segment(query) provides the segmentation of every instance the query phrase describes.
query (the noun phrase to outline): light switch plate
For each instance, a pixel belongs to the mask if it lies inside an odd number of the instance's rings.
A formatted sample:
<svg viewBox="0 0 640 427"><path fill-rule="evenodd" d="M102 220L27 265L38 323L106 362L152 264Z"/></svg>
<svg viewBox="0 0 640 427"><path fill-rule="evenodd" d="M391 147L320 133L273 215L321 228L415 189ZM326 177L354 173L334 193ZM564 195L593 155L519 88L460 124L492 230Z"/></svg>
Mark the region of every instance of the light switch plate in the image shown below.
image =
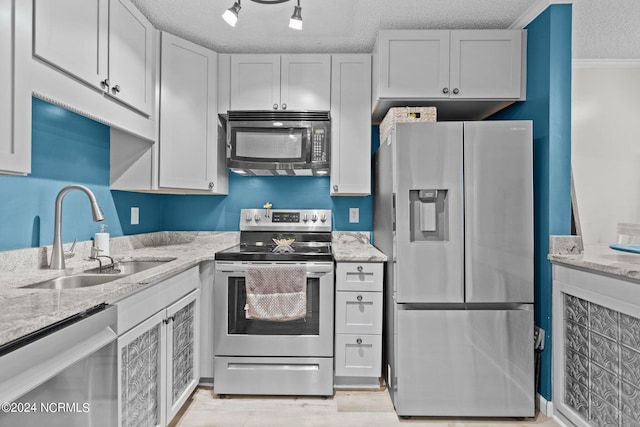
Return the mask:
<svg viewBox="0 0 640 427"><path fill-rule="evenodd" d="M131 207L131 225L138 225L139 223L139 208L137 207Z"/></svg>
<svg viewBox="0 0 640 427"><path fill-rule="evenodd" d="M352 223L359 223L359 208L350 208L349 211L349 222Z"/></svg>

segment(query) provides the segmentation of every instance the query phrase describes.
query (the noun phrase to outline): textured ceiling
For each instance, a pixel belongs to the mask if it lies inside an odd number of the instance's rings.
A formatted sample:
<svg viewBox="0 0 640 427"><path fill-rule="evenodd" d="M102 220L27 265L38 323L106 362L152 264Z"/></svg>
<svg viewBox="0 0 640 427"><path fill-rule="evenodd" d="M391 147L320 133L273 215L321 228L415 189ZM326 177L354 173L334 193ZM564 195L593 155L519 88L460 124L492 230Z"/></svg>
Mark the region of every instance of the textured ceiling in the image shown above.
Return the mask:
<svg viewBox="0 0 640 427"><path fill-rule="evenodd" d="M304 53L342 53L371 52L377 31L381 29L429 29L484 28L491 29L508 28L524 15L527 10L540 1L534 0L301 0L304 31L289 30L288 21L293 11L294 1L273 5L264 5L247 0L243 0L238 23L234 29L221 20L222 13L233 4L233 0L131 0L157 28L177 35L222 53ZM636 30L640 16L640 0L574 0L573 13L573 59L640 59L640 31Z"/></svg>

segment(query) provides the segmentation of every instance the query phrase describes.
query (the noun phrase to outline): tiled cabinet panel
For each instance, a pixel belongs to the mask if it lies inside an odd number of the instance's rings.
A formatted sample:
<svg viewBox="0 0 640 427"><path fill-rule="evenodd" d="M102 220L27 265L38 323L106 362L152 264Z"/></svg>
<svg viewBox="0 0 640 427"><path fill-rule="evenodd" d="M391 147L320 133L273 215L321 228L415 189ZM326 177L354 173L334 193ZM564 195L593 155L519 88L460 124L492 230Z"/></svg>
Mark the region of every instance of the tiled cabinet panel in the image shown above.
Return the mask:
<svg viewBox="0 0 640 427"><path fill-rule="evenodd" d="M587 423L596 426L638 426L640 416L640 319L612 309L605 306L567 293L562 293L563 317L564 353L564 403Z"/></svg>
<svg viewBox="0 0 640 427"><path fill-rule="evenodd" d="M25 44L23 38L16 37L14 22L21 23L25 18L23 11L17 9L16 4L20 0L0 0L0 175L5 173L25 175L31 172L31 90L26 84L27 73L22 72L20 65L29 60L30 52L30 46Z"/></svg>
<svg viewBox="0 0 640 427"><path fill-rule="evenodd" d="M381 374L382 354L382 322L383 302L382 295L383 263L362 263L340 262L336 266L335 341L335 373L334 384L336 388L345 387L350 388L355 387L370 388L379 387L379 378Z"/></svg>
<svg viewBox="0 0 640 427"><path fill-rule="evenodd" d="M160 403L162 394L160 388L162 355L166 350L166 338L164 333L164 326L165 312L160 312L118 338L119 382L119 408L120 426L158 426L162 425L161 410L162 406Z"/></svg>
<svg viewBox="0 0 640 427"><path fill-rule="evenodd" d="M119 425L124 427L131 426L167 426L197 385L199 378L199 290L195 290L183 298L139 324L118 338L119 382Z"/></svg>

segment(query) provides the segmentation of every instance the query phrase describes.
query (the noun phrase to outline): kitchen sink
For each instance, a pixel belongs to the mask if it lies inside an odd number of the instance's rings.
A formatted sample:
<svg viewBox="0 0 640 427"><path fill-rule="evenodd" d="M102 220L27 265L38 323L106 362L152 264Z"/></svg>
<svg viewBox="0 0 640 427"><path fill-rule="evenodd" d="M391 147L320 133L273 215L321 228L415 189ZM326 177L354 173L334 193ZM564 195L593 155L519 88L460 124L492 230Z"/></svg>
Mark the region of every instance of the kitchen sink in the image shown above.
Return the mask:
<svg viewBox="0 0 640 427"><path fill-rule="evenodd" d="M25 286L22 288L49 289L71 289L88 287L106 283L125 277L128 274L76 274L78 275L64 276Z"/></svg>
<svg viewBox="0 0 640 427"><path fill-rule="evenodd" d="M159 266L173 260L174 259L164 260L144 261L140 260L124 261L117 261L114 266L110 265L103 267L101 273L99 268L93 268L84 272L86 273L100 273L100 275L105 275L114 273L127 275L136 273L147 270L151 268Z"/></svg>
<svg viewBox="0 0 640 427"><path fill-rule="evenodd" d="M94 268L87 270L83 273L55 278L29 285L24 286L21 288L48 289L71 289L89 287L107 283L148 269L162 265L175 259L147 261L137 260L116 262L114 266L110 265L103 268L101 273L99 268Z"/></svg>

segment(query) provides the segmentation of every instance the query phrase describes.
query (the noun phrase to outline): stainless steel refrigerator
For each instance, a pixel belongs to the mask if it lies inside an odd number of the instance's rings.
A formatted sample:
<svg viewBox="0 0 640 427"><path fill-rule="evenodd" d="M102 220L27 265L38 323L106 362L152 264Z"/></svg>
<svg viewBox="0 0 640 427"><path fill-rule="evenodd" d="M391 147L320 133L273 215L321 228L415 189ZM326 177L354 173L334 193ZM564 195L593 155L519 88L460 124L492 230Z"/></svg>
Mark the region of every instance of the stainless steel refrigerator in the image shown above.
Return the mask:
<svg viewBox="0 0 640 427"><path fill-rule="evenodd" d="M533 256L532 124L528 121L482 121L470 122L397 123L375 156L374 213L374 244L387 255L385 290L385 377L397 413L402 416L488 416L529 417L534 415Z"/></svg>

